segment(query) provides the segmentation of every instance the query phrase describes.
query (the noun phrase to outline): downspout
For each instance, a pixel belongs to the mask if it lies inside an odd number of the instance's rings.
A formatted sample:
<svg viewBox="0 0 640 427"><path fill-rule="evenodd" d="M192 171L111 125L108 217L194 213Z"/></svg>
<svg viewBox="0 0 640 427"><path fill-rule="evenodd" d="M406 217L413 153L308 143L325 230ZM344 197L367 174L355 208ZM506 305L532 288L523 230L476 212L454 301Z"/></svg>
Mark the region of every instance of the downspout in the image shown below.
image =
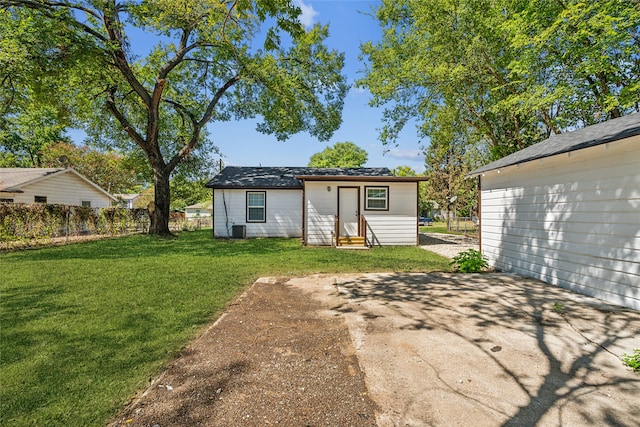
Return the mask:
<svg viewBox="0 0 640 427"><path fill-rule="evenodd" d="M302 243L305 247L307 245L306 234L306 229L305 225L306 217L306 182L304 179L302 182L302 218L301 231L302 235L301 236Z"/></svg>
<svg viewBox="0 0 640 427"><path fill-rule="evenodd" d="M420 213L419 209L420 203L420 188L419 186L420 182L416 180L416 212L415 210L416 216L416 246L419 246L420 242L419 233L419 219Z"/></svg>
<svg viewBox="0 0 640 427"><path fill-rule="evenodd" d="M478 219L477 217L478 223L478 228L479 246L479 250L482 254L482 222L481 218L482 214L482 190L481 179L481 175L482 174L478 175L478 197L477 195L478 201L478 213L477 211Z"/></svg>
<svg viewBox="0 0 640 427"><path fill-rule="evenodd" d="M215 238L215 190L216 189L212 188L212 238Z"/></svg>

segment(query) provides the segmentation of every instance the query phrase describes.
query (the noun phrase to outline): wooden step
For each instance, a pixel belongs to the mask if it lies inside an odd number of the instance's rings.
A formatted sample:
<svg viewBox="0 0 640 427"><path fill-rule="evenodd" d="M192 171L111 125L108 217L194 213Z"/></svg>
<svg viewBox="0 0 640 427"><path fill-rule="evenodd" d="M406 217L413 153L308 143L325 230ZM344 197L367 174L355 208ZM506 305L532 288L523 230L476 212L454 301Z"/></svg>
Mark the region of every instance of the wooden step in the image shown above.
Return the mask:
<svg viewBox="0 0 640 427"><path fill-rule="evenodd" d="M360 236L342 236L344 237L339 237L338 244L339 247L366 247L365 241L364 237Z"/></svg>

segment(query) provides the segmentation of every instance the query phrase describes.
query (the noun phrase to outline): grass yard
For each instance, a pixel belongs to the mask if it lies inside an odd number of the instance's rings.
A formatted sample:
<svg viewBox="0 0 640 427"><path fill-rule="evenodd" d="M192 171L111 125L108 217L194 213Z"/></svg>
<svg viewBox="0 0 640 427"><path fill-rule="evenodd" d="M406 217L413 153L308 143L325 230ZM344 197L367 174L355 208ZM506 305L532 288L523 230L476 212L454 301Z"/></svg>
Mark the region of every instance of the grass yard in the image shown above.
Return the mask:
<svg viewBox="0 0 640 427"><path fill-rule="evenodd" d="M456 234L465 234L464 232L450 231L448 230L445 222L435 222L430 226L420 226L419 228L421 232L426 233L433 233ZM467 220L467 230L468 230L467 234L477 234L473 231L473 223ZM459 222L459 226L462 231L464 228L464 222Z"/></svg>
<svg viewBox="0 0 640 427"><path fill-rule="evenodd" d="M166 363L240 292L260 276L284 275L289 276L319 273L394 271L449 271L448 259L415 247L375 248L369 251L341 251L330 248L304 248L297 239L267 239L234 241L212 240L210 230L181 233L177 239L165 240L142 235L56 247L0 254L0 425L24 426L29 425L103 425L122 408L135 393L147 385Z"/></svg>

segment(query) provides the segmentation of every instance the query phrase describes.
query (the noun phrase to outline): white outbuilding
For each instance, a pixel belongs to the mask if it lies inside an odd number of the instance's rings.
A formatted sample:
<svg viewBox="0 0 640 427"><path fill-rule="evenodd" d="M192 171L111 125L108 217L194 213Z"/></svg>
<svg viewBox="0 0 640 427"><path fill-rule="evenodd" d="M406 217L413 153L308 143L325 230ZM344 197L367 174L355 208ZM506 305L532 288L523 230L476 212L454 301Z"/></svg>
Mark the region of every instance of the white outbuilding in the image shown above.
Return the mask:
<svg viewBox="0 0 640 427"><path fill-rule="evenodd" d="M364 247L394 245L418 245L418 183L425 178L417 177L395 177L388 168L316 168L294 167L226 167L206 185L213 190L213 232L215 237L299 237L305 245L348 247Z"/></svg>
<svg viewBox="0 0 640 427"><path fill-rule="evenodd" d="M640 112L552 137L473 171L469 175L480 179L480 245L482 253L488 257L490 265L499 269L531 277L624 306L640 310Z"/></svg>

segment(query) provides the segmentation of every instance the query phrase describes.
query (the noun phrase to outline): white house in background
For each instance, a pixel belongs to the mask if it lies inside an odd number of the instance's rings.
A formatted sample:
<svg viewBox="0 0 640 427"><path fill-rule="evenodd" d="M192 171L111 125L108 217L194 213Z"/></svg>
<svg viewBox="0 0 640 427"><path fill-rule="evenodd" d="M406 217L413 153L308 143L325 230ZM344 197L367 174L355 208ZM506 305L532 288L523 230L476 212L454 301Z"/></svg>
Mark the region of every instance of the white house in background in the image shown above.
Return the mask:
<svg viewBox="0 0 640 427"><path fill-rule="evenodd" d="M0 202L21 203L29 204L38 203L57 204L92 207L96 208L109 207L116 198L71 168L0 168Z"/></svg>
<svg viewBox="0 0 640 427"><path fill-rule="evenodd" d="M394 177L387 168L315 168L293 167L226 167L206 185L213 190L213 232L215 237L300 237L305 245L346 246L401 245L418 245L418 184L422 177Z"/></svg>
<svg viewBox="0 0 640 427"><path fill-rule="evenodd" d="M490 260L490 264L500 269L528 276L635 309L640 309L640 112L553 137L473 171L468 175L480 178L480 222L481 250Z"/></svg>
<svg viewBox="0 0 640 427"><path fill-rule="evenodd" d="M130 209L134 208L135 201L142 195L138 193L136 194L120 194L116 193L114 195L118 201L118 204L123 207Z"/></svg>
<svg viewBox="0 0 640 427"><path fill-rule="evenodd" d="M213 214L213 206L211 202L203 202L199 203L185 207L184 209L185 213L185 217L188 221L190 219L205 218L211 218Z"/></svg>

